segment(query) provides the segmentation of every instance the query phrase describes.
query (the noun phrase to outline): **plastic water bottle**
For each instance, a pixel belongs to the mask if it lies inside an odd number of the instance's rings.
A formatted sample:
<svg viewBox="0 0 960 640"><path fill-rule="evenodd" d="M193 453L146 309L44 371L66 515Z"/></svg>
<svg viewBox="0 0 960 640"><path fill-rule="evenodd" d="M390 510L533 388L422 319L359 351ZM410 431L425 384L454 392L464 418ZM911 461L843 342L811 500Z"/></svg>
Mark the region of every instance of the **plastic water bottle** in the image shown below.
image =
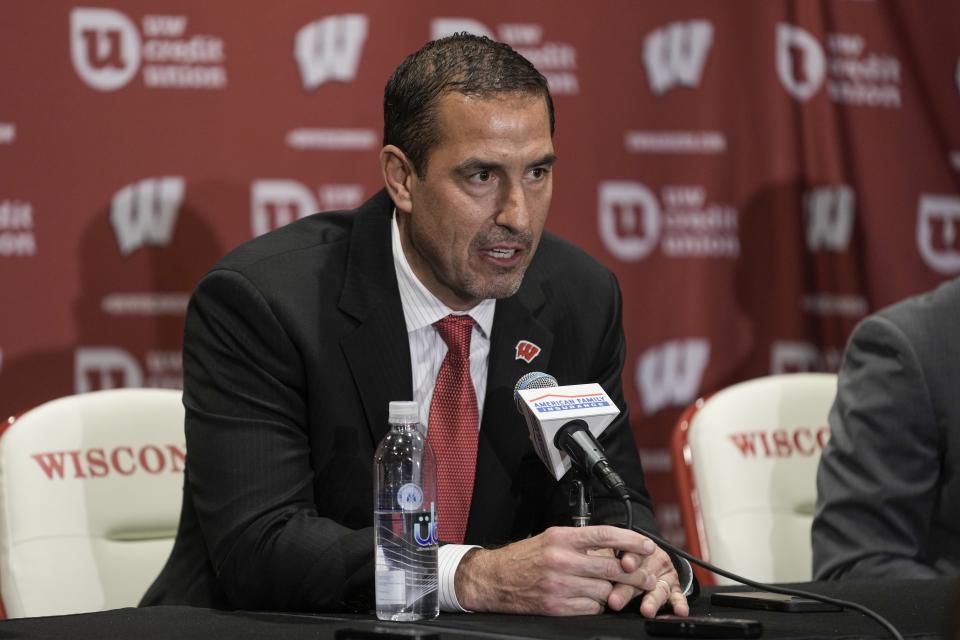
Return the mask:
<svg viewBox="0 0 960 640"><path fill-rule="evenodd" d="M436 459L420 428L417 402L392 401L389 405L390 430L378 446L374 460L374 508L376 613L380 620L411 621L434 618L439 614L438 589L438 554L436 500Z"/></svg>

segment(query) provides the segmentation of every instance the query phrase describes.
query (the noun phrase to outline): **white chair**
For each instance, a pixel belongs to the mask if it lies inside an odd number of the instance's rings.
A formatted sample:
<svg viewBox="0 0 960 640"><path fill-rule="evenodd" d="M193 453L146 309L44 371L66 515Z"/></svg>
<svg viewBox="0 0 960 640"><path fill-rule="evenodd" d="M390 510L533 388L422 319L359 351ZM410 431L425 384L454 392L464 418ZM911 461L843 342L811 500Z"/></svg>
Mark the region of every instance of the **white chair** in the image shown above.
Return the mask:
<svg viewBox="0 0 960 640"><path fill-rule="evenodd" d="M687 540L687 549L713 564L752 579L765 582L811 581L812 577L810 531L816 499L816 473L821 451L829 436L828 414L836 392L836 374L802 373L769 376L739 383L697 401L684 412L674 430L671 448L680 509ZM696 573L702 584L729 584L733 582L698 568Z"/></svg>
<svg viewBox="0 0 960 640"><path fill-rule="evenodd" d="M117 389L85 393L49 401L0 426L0 597L8 618L76 613L135 606L170 554L179 516L185 455L181 391L156 389Z"/></svg>

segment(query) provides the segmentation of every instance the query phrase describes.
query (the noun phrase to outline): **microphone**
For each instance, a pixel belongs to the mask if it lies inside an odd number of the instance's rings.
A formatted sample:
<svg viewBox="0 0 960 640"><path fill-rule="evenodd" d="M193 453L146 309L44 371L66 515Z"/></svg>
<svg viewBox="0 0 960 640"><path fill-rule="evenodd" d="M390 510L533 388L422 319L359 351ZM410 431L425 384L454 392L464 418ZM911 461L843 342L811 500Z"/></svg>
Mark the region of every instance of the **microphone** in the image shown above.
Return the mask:
<svg viewBox="0 0 960 640"><path fill-rule="evenodd" d="M594 475L612 493L622 500L629 500L629 493L623 480L613 469L595 436L603 432L620 411L598 384L559 386L555 378L543 372L531 372L520 378L515 386L514 399L518 410L525 418L536 450L540 458L559 480L570 467L572 460L587 476Z"/></svg>

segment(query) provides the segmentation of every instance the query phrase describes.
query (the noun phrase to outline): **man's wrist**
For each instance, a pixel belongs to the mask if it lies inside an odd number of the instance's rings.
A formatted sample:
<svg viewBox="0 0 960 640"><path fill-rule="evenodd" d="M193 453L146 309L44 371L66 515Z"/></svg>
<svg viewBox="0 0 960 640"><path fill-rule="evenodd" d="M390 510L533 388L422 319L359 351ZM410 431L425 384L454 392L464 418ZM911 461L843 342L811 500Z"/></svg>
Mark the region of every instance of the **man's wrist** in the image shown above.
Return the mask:
<svg viewBox="0 0 960 640"><path fill-rule="evenodd" d="M462 605L455 587L455 578L463 558L472 551L478 548L474 545L445 544L440 547L438 554L439 582L438 586L439 604L441 611L450 612L471 612Z"/></svg>
<svg viewBox="0 0 960 640"><path fill-rule="evenodd" d="M470 611L485 611L487 607L483 605L484 582L480 577L484 571L488 554L484 549L478 547L470 550L463 556L457 569L454 582L457 599L464 609Z"/></svg>

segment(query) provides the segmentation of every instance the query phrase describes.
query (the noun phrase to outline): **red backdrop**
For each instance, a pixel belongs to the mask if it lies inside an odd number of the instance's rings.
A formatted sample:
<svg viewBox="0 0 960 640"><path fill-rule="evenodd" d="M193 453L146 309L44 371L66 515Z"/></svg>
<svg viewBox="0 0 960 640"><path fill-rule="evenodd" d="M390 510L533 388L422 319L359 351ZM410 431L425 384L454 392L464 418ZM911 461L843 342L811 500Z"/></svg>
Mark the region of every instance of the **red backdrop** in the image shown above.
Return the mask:
<svg viewBox="0 0 960 640"><path fill-rule="evenodd" d="M188 294L205 269L236 244L304 214L355 205L380 187L377 165L383 84L398 61L432 37L465 28L509 42L535 62L551 81L557 109L555 196L548 228L579 243L618 274L623 291L629 353L623 381L663 528L679 539L666 447L670 430L682 407L701 395L743 379L781 371L834 370L852 326L867 313L960 273L960 3L856 0L636 3L490 2L464 8L437 0L402 3L150 0L134 2L4 2L0 10L0 415L17 412L50 398L90 389L120 386L179 386L182 318Z"/></svg>

